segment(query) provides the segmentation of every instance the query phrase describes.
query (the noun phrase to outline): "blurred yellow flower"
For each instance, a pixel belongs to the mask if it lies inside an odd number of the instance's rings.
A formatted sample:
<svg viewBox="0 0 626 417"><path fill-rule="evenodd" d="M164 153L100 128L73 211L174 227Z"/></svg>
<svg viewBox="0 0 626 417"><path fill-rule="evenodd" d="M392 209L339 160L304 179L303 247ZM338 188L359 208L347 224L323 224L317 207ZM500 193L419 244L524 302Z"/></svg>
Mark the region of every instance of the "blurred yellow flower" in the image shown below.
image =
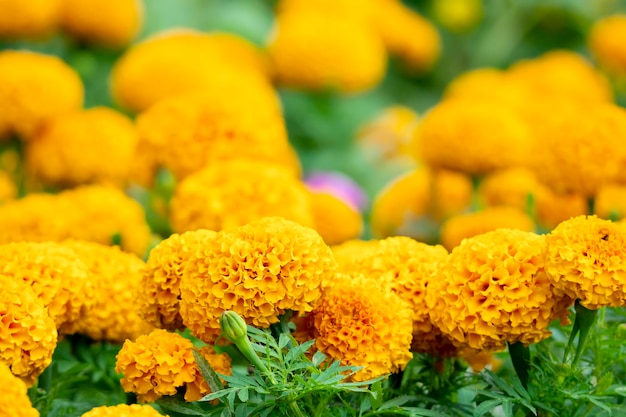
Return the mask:
<svg viewBox="0 0 626 417"><path fill-rule="evenodd" d="M518 108L525 106L535 98L524 83L520 82L503 70L488 67L471 70L463 73L458 76L449 83L444 93L444 99L462 98L470 100L489 101L496 102L509 107Z"/></svg>
<svg viewBox="0 0 626 417"><path fill-rule="evenodd" d="M432 12L435 19L445 28L453 32L460 33L468 31L475 27L479 23L482 18L483 12L483 7L482 0L432 0Z"/></svg>
<svg viewBox="0 0 626 417"><path fill-rule="evenodd" d="M605 17L595 22L588 34L588 45L591 52L601 67L609 72L618 76L622 76L626 75L626 46L623 41L626 37L626 14L617 14Z"/></svg>
<svg viewBox="0 0 626 417"><path fill-rule="evenodd" d="M361 214L356 208L330 193L313 191L310 193L311 199L311 203L314 220L314 227L328 245L335 245L345 241L358 238L363 233L363 219Z"/></svg>
<svg viewBox="0 0 626 417"><path fill-rule="evenodd" d="M4 362L0 360L0 386L2 386L2 391L0 391L0 409L5 416L18 417L39 417L40 415L38 410L34 408L27 394L27 388L24 382L15 376Z"/></svg>
<svg viewBox="0 0 626 417"><path fill-rule="evenodd" d="M57 28L59 21L62 0L32 0L26 1L4 0L0 0L0 10L2 10L2 14L0 14L0 38L9 39L20 39L22 38L33 39L44 37L52 34Z"/></svg>
<svg viewBox="0 0 626 417"><path fill-rule="evenodd" d="M18 191L17 186L12 176L6 171L0 168L0 204L7 201L15 199L18 195Z"/></svg>
<svg viewBox="0 0 626 417"><path fill-rule="evenodd" d="M158 412L152 407L148 405L130 404L132 405L120 404L121 405L107 406L101 406L93 408L89 411L81 415L81 417L158 417L163 417L163 415Z"/></svg>

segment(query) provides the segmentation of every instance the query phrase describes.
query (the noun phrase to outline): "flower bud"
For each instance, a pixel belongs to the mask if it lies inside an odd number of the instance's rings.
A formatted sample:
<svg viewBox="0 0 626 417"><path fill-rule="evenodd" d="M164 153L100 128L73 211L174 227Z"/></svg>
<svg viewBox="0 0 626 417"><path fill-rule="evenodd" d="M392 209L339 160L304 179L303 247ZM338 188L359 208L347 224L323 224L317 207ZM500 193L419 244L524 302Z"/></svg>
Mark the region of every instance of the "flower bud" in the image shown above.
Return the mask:
<svg viewBox="0 0 626 417"><path fill-rule="evenodd" d="M247 337L247 326L243 318L235 312L228 310L229 311L224 311L220 317L220 326L222 331L222 335L232 342L237 344L240 340Z"/></svg>

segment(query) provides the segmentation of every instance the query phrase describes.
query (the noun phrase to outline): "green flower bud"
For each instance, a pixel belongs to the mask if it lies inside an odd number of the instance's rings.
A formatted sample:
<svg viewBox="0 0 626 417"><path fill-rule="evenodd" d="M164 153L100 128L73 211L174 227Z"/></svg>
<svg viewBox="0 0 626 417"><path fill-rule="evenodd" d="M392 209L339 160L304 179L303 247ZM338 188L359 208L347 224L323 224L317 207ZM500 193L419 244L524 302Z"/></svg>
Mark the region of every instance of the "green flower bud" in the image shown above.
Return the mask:
<svg viewBox="0 0 626 417"><path fill-rule="evenodd" d="M247 327L246 323L242 317L235 312L229 310L222 313L219 321L223 336L235 344L243 338L247 338Z"/></svg>

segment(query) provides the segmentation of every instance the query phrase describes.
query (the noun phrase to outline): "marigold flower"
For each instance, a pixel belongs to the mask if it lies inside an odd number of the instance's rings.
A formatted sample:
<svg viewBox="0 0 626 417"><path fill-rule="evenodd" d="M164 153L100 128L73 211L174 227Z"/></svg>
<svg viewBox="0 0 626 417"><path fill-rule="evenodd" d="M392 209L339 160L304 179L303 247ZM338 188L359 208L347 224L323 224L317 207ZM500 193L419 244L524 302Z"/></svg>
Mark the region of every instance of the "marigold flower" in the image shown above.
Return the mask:
<svg viewBox="0 0 626 417"><path fill-rule="evenodd" d="M277 15L276 26L272 37L269 41L268 50L274 65L278 82L285 86L307 90L321 90L332 88L344 92L360 92L376 86L382 79L385 73L387 59L384 45L374 29L359 19L312 10L306 12L294 11ZM323 27L323 31L318 30Z"/></svg>
<svg viewBox="0 0 626 417"><path fill-rule="evenodd" d="M366 240L355 239L353 240L349 240L340 244L331 246L335 258L340 268L345 265L349 265L354 256L363 256L364 252L374 251L378 246L378 239Z"/></svg>
<svg viewBox="0 0 626 417"><path fill-rule="evenodd" d="M176 333L170 333L162 329L157 329L148 334L138 337L134 342L129 340L125 341L117 356L116 371L123 374L121 384L125 391L135 393L141 402L152 402L165 395L175 395L178 388L185 388L185 401L196 401L211 392L203 378L197 365L193 353L194 346L191 341ZM201 352L218 373L231 375L230 358L225 354L217 354L208 346Z"/></svg>
<svg viewBox="0 0 626 417"><path fill-rule="evenodd" d="M412 327L411 322L412 308L396 294L372 285L368 279L353 275L347 276L337 275L333 280L333 285L325 290L319 304L307 317L312 323L315 347L333 359L340 359L343 365L361 366L365 367L350 377L355 381L362 381L377 377L403 369L412 357L410 351Z"/></svg>
<svg viewBox="0 0 626 417"><path fill-rule="evenodd" d="M335 245L351 239L357 238L363 231L363 219L360 212L345 201L330 193L320 192L311 192L311 202L314 220L314 227L328 245Z"/></svg>
<svg viewBox="0 0 626 417"><path fill-rule="evenodd" d="M464 239L501 228L514 229L529 232L535 231L535 224L532 218L522 210L515 207L503 206L492 206L475 212L454 216L445 221L441 227L441 243L449 250L451 250L459 245Z"/></svg>
<svg viewBox="0 0 626 417"><path fill-rule="evenodd" d="M594 215L592 216L578 216L565 221L556 227L546 238L547 243L545 268L549 278L560 293L579 300L582 305L589 309L597 309L603 306L626 306L626 265L623 261L626 255L626 230L619 225L608 220L601 219Z"/></svg>
<svg viewBox="0 0 626 417"><path fill-rule="evenodd" d="M29 38L39 38L53 33L56 29L58 24L60 12L60 8L62 0L36 0L26 1L0 0L0 10L4 11L0 17L0 38L10 39Z"/></svg>
<svg viewBox="0 0 626 417"><path fill-rule="evenodd" d="M276 107L268 106L266 102L276 100L275 92L268 91L266 96L256 95L252 92L234 89L226 95L220 90L209 90L179 95L161 100L144 112L138 117L137 126L141 140L147 142L160 157L158 162L171 171L177 179L181 179L217 161L248 157L258 160L265 160L292 168L294 172L299 173L299 162L288 141L284 120Z"/></svg>
<svg viewBox="0 0 626 417"><path fill-rule="evenodd" d="M608 184L600 187L594 199L594 212L598 217L615 221L626 217L626 185ZM578 213L581 214L588 214L586 213Z"/></svg>
<svg viewBox="0 0 626 417"><path fill-rule="evenodd" d="M6 50L0 52L0 104L0 139L13 134L19 135L24 139L30 138L43 124L54 117L81 108L83 101L83 89L82 82L79 76L72 68L57 57L33 52Z"/></svg>
<svg viewBox="0 0 626 417"><path fill-rule="evenodd" d="M299 312L310 312L318 302L323 285L332 278L336 268L336 263L330 249L315 230L278 217L268 217L237 228L220 232L216 237L205 244L203 250L192 253L186 262L180 288L181 293L180 312L184 322L194 335L208 343L212 343L220 334L219 317L225 310L233 310L245 319L247 323L261 327L266 327L279 321L278 316L288 310Z"/></svg>
<svg viewBox="0 0 626 417"><path fill-rule="evenodd" d="M0 204L6 201L12 200L18 197L18 190L14 180L10 174L6 171L0 169Z"/></svg>
<svg viewBox="0 0 626 417"><path fill-rule="evenodd" d="M138 141L138 136L132 121L127 117L111 109L103 107L98 107L66 114L54 119L29 141L26 152L26 166L32 175L47 184L69 186L84 184L93 182L121 184L127 179Z"/></svg>
<svg viewBox="0 0 626 417"><path fill-rule="evenodd" d="M416 132L414 152L433 168L445 168L475 174L484 174L498 169L521 165L527 161L531 145L531 132L529 127L519 114L507 107L493 102L471 100L461 98L453 100L447 100L440 103L425 114Z"/></svg>
<svg viewBox="0 0 626 417"><path fill-rule="evenodd" d="M112 71L111 86L112 94L118 104L134 112L143 111L160 99L186 92L208 90L224 97L241 92L254 96L264 96L273 91L266 77L255 68L241 66L241 54L237 53L230 55L229 50L220 39L208 34L186 29L179 29L158 33L128 49L116 63ZM269 100L264 104L278 108L278 99L273 103Z"/></svg>
<svg viewBox="0 0 626 417"><path fill-rule="evenodd" d="M234 160L213 164L187 177L176 186L170 208L170 221L174 230L179 233L203 228L218 231L223 229L241 226L266 216L278 216L295 221L307 227L314 224L309 194L305 186L287 169L281 166L260 161Z"/></svg>
<svg viewBox="0 0 626 417"><path fill-rule="evenodd" d="M13 374L22 379L28 387L32 386L37 378L52 361L52 355L56 346L58 336L54 321L50 317L47 309L29 285L10 276L0 275L0 361L10 367Z"/></svg>
<svg viewBox="0 0 626 417"><path fill-rule="evenodd" d="M361 187L349 176L343 173L335 171L311 171L305 176L304 181L308 189L317 192L323 192L332 194L341 199L353 207L361 211L365 210L368 205L368 197Z"/></svg>
<svg viewBox="0 0 626 417"><path fill-rule="evenodd" d="M438 278L429 283L426 299L432 321L461 348L468 347L473 349L494 350L505 348L507 342L512 344L520 342L526 345L538 342L551 335L547 328L551 321L558 317L565 318L573 300L556 294L544 270L545 237L524 231L508 229L497 229L465 240L451 252L446 261L441 267Z"/></svg>
<svg viewBox="0 0 626 417"><path fill-rule="evenodd" d="M135 255L121 251L118 247L107 246L92 242L80 241L67 241L63 244L72 249L90 269L92 282L94 289L93 307L75 322L76 333L84 334L96 341L107 341L115 343L120 343L127 339L133 340L150 331L154 328L146 322L139 316L135 302L135 296L141 284L144 262Z"/></svg>
<svg viewBox="0 0 626 417"><path fill-rule="evenodd" d="M272 79L274 75L274 71L269 56L265 50L258 47L249 41L239 36L232 33L215 31L208 33L212 46L229 58L236 67L253 69L260 74L265 75L268 79Z"/></svg>
<svg viewBox="0 0 626 417"><path fill-rule="evenodd" d="M601 67L605 69L609 72L620 76L626 74L626 47L620 40L626 38L626 15L622 14L616 14L601 19L595 22L588 35L588 45L591 52Z"/></svg>
<svg viewBox="0 0 626 417"><path fill-rule="evenodd" d="M180 234L174 234L162 241L151 250L147 261L143 269L143 275L141 284L139 288L137 300L140 315L148 322L156 327L171 330L183 330L184 326L179 311L180 284L184 271L185 266L190 257L194 257L197 252L203 252L206 242L215 238L217 232L201 229Z"/></svg>
<svg viewBox="0 0 626 417"><path fill-rule="evenodd" d="M148 405L130 404L132 405L120 404L121 405L109 406L102 406L93 408L89 411L81 415L81 417L159 417L164 417L152 407Z"/></svg>
<svg viewBox="0 0 626 417"><path fill-rule="evenodd" d="M136 36L141 28L143 17L143 4L141 0L63 0L63 6L61 16L61 25L64 31L73 37L81 41L116 48L122 47L130 43Z"/></svg>
<svg viewBox="0 0 626 417"><path fill-rule="evenodd" d="M42 301L48 310L49 315L54 321L59 333L64 334L73 333L73 324L92 307L93 288L88 268L74 251L58 243L50 242L37 243L33 242L21 242L0 245L0 274L10 276L31 286L34 292Z"/></svg>
<svg viewBox="0 0 626 417"><path fill-rule="evenodd" d="M39 417L40 415L37 409L34 408L27 394L27 388L24 382L15 376L4 362L0 361L0 384L3 388L0 392L0 408L6 416L17 417Z"/></svg>
<svg viewBox="0 0 626 417"><path fill-rule="evenodd" d="M429 212L436 220L442 220L463 212L469 209L472 203L474 192L474 186L470 176L462 172L443 169L432 170L431 187L431 203L429 208Z"/></svg>
<svg viewBox="0 0 626 417"><path fill-rule="evenodd" d="M450 82L446 88L444 96L447 99L462 98L471 100L492 101L517 108L525 106L532 101L534 102L532 94L523 83L510 76L506 71L494 68L486 67L464 72Z"/></svg>

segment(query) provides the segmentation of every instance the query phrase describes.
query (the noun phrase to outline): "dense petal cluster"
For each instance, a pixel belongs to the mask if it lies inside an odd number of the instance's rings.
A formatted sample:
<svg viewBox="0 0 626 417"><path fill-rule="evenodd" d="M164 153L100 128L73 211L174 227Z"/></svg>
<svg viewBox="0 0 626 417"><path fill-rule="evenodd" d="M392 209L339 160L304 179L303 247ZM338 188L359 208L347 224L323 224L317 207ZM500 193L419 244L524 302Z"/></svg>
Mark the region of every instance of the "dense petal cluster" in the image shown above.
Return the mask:
<svg viewBox="0 0 626 417"><path fill-rule="evenodd" d="M131 404L132 405L120 404L121 405L109 406L104 406L96 407L81 415L81 417L164 417L152 407L147 405Z"/></svg>
<svg viewBox="0 0 626 417"><path fill-rule="evenodd" d="M52 34L56 28L58 23L61 8L62 0L34 0L26 1L0 0L0 10L2 10L0 17L0 38L10 39L27 38L37 38Z"/></svg>
<svg viewBox="0 0 626 417"><path fill-rule="evenodd" d="M207 242L215 238L217 232L201 229L180 234L174 234L162 241L151 250L147 261L142 271L142 280L138 293L137 302L140 314L145 320L156 327L171 330L183 330L184 326L179 311L180 284L187 261L191 258L201 257Z"/></svg>
<svg viewBox="0 0 626 417"><path fill-rule="evenodd" d="M24 382L15 376L11 371L7 365L0 360L0 385L2 389L0 392L0 409L5 416L18 417L40 417L39 413L32 405L27 393L27 388Z"/></svg>
<svg viewBox="0 0 626 417"><path fill-rule="evenodd" d="M193 352L194 347L191 341L176 333L170 333L162 329L157 329L146 335L141 336L134 341L126 341L117 356L116 371L123 374L121 384L125 391L137 394L139 400L143 402L152 402L165 395L176 395L178 388L185 388L185 400L190 401L196 401L211 391L203 379L195 360ZM202 354L215 368L216 372L227 374L231 374L230 361L226 354L217 354L211 350L205 350Z"/></svg>
<svg viewBox="0 0 626 417"><path fill-rule="evenodd" d="M331 247L335 258L340 268L344 265L349 265L353 257L362 256L362 253L367 252L371 250L375 250L378 245L378 240L367 240L353 239Z"/></svg>
<svg viewBox="0 0 626 417"><path fill-rule="evenodd" d="M438 278L429 284L426 300L430 313L431 320L461 348L465 347L488 350L505 348L506 344L520 342L526 345L537 342L549 336L548 326L554 318L564 317L573 300L566 296L557 295L544 270L545 237L530 232L508 229L497 229L465 240L452 251L441 268Z"/></svg>
<svg viewBox="0 0 626 417"><path fill-rule="evenodd" d="M90 269L92 283L94 288L93 307L84 314L75 324L75 332L89 336L92 340L116 342L120 343L127 339L133 340L139 336L147 333L154 328L146 322L139 316L135 302L135 295L141 283L144 262L135 255L121 251L118 247L107 246L92 242L80 241L67 241L63 243L74 251Z"/></svg>
<svg viewBox="0 0 626 417"><path fill-rule="evenodd" d="M357 209L331 193L319 192L311 192L311 203L314 220L314 227L328 245L335 245L351 239L355 239L359 237L363 230L363 219L361 214Z"/></svg>
<svg viewBox="0 0 626 417"><path fill-rule="evenodd" d="M361 366L365 367L350 377L356 381L363 381L403 369L412 357L410 350L412 329L411 320L412 312L410 306L396 294L371 285L369 279L357 276L344 276L337 274L333 281L333 285L325 290L319 304L306 318L312 322L312 335L315 339L315 347L333 359L340 359L343 365Z"/></svg>
<svg viewBox="0 0 626 417"><path fill-rule="evenodd" d="M0 361L9 366L12 373L23 380L27 386L31 387L37 378L52 361L52 355L55 350L58 336L55 324L48 314L48 310L29 285L10 276L0 275Z"/></svg>
<svg viewBox="0 0 626 417"><path fill-rule="evenodd" d="M546 264L545 268L549 278L559 292L575 299L579 299L582 305L590 309L597 309L603 306L626 306L626 230L616 223L593 216L578 216L562 222L546 238Z"/></svg>
<svg viewBox="0 0 626 417"><path fill-rule="evenodd" d="M314 230L282 218L268 217L231 230L224 230L206 244L203 250L193 253L187 261L180 287L181 295L180 312L186 326L198 337L208 343L212 342L220 335L219 317L224 310L233 310L245 319L247 323L264 328L278 321L278 316L289 310L300 312L310 312L318 301L324 284L330 280L336 269L336 263L331 250Z"/></svg>
<svg viewBox="0 0 626 417"><path fill-rule="evenodd" d="M23 138L29 138L46 122L56 116L79 109L83 103L83 87L81 79L74 69L57 57L31 52L23 51L5 50L0 52L0 104L0 139L13 134L19 135Z"/></svg>
<svg viewBox="0 0 626 417"><path fill-rule="evenodd" d="M626 36L626 15L622 14L617 14L606 17L595 22L589 33L588 38L589 48L601 67L605 68L606 70L619 76L626 75L626 47L622 41Z"/></svg>
<svg viewBox="0 0 626 417"><path fill-rule="evenodd" d="M58 243L50 242L20 242L0 245L0 274L12 277L29 285L47 308L50 316L54 321L60 333L73 333L73 323L91 308L93 293L93 286L90 279L90 271L83 261L70 249Z"/></svg>
<svg viewBox="0 0 626 417"><path fill-rule="evenodd" d="M246 160L234 160L209 166L186 178L177 185L171 202L170 221L173 229L178 233L202 228L217 231L228 228L241 226L267 216L278 216L311 227L314 223L309 193L303 183L293 175L291 171L282 166L260 161Z"/></svg>
<svg viewBox="0 0 626 417"><path fill-rule="evenodd" d="M111 109L103 107L97 107L71 113L55 118L28 143L26 155L26 166L32 175L46 184L52 185L71 186L95 182L102 183L122 184L128 176L138 139L137 133L132 121L127 117Z"/></svg>

